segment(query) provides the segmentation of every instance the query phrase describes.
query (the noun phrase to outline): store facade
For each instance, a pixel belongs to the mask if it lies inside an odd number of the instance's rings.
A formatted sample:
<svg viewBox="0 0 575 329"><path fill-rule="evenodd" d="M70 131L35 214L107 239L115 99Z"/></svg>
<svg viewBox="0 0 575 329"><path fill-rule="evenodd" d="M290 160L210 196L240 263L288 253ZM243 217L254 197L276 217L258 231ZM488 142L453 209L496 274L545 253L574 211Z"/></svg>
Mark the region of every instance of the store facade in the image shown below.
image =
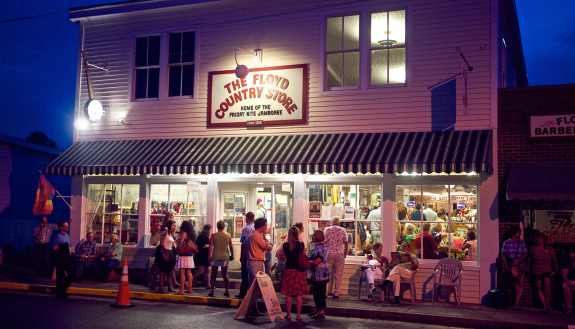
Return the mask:
<svg viewBox="0 0 575 329"><path fill-rule="evenodd" d="M177 221L192 220L196 228L223 220L237 250L246 212L261 213L271 222L269 236L277 247L289 226L302 221L306 237L316 228L325 228L333 216L339 216L349 238L343 292L356 293L360 264L374 243L382 242L386 256L397 249L410 224L418 235L426 222L409 220L418 203L447 214L428 223L443 231L442 252L448 257L462 258L459 246L469 230L477 233L477 260L463 262L466 272L462 297L463 302L478 303L495 283L490 268L499 252L491 241L498 233L496 159L497 70L498 52L498 1L487 1L462 4L427 2L362 2L361 7L345 2L281 2L275 15L237 1L216 1L166 3L144 2L72 10L71 17L82 28L80 47L90 54L91 63L108 69L108 73L90 71L95 97L101 97L107 117L75 132L75 144L47 168L48 175L73 175L73 218L81 218L82 225L70 234L77 241L88 231L95 233L98 243L107 244L110 234L118 233L124 245L136 248L152 247L159 237L158 224L166 211L175 211ZM467 89L462 89L463 82L461 53L421 41L439 31L452 36L454 48L469 50L468 60L474 63L473 74L467 71ZM417 278L417 298L431 298L430 278L438 260L422 258ZM461 23L460 14L444 15L449 5L452 12L469 13L468 31L476 38L459 37L450 27ZM78 62L78 105L89 99L82 61ZM250 74L243 76L232 69L242 63L249 67ZM436 22L435 32L425 24L430 19ZM284 27L295 19L299 23L290 30ZM380 218L366 215L376 207ZM235 49L241 46L257 56ZM76 111L77 119L83 119L83 111ZM400 201L407 209L397 209ZM236 260L229 266L239 268ZM241 23L233 18L241 14Z"/></svg>

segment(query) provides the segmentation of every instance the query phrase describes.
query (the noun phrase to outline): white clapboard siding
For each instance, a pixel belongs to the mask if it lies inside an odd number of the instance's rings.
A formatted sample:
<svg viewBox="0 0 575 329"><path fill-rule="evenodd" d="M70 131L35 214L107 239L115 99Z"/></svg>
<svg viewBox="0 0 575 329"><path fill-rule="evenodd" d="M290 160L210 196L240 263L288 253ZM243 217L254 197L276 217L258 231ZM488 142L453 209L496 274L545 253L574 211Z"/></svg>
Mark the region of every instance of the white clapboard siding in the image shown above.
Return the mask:
<svg viewBox="0 0 575 329"><path fill-rule="evenodd" d="M480 282L479 269L476 270L464 270L462 277L462 281L461 302L466 303L480 304L479 286ZM432 296L433 276L434 268L421 268L417 273L415 277L416 289L416 299L421 300L423 295L425 301L431 301ZM342 285L342 293L357 296L359 285L359 280L360 266L347 264L345 267ZM408 289L402 289L403 295L401 297L409 300L412 298ZM455 302L453 293L445 293L446 298L449 294L449 302ZM365 282L362 288L362 298L365 298ZM450 292L449 288L443 288ZM376 293L379 294L379 289Z"/></svg>
<svg viewBox="0 0 575 329"><path fill-rule="evenodd" d="M91 125L89 130L78 132L78 141L99 140L119 140L236 136L281 135L331 133L420 131L431 131L431 87L461 73L462 63L456 48L460 48L474 69L468 77L468 107L465 116L461 102L461 76L456 77L457 113L455 130L489 129L491 106L491 67L490 45L491 25L491 0L457 2L448 0L396 1L354 1L286 0L254 1L228 1L100 17L96 15L85 22L83 48L88 52L90 63L108 68L108 73L94 69L90 72L95 96L107 107L109 118ZM366 8L393 9L408 8L410 37L408 41L408 50L411 56L408 87L388 87L349 91L322 91L320 78L321 57L320 53L322 14L345 14L357 12L359 6ZM248 49L263 48L263 64L253 64L250 55L238 52L238 61L252 68L296 64L309 64L308 123L303 125L279 126L267 126L263 129L231 128L207 129L207 72L235 69L234 51L237 46ZM153 101L137 103L129 101L131 41L134 35L148 35L165 31L176 31L198 28L199 56L195 68L198 72L197 93L195 100L171 100L160 102ZM85 73L82 68L79 104L84 104L88 98ZM118 126L115 117L123 117L129 127Z"/></svg>

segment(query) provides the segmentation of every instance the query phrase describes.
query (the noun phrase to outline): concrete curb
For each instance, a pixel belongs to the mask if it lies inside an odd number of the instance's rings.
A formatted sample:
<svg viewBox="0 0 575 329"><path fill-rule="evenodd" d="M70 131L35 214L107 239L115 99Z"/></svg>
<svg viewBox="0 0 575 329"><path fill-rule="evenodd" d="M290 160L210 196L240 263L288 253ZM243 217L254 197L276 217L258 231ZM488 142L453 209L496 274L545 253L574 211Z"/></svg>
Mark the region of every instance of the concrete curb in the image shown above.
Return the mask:
<svg viewBox="0 0 575 329"><path fill-rule="evenodd" d="M507 328L531 328L535 329L550 328L567 328L567 325L558 325L535 323L528 323L487 319L468 318L460 316L435 315L418 313L412 313L404 311L372 310L334 307L327 307L326 316L347 317L397 321L460 327L500 329ZM164 294L136 292L130 291L130 299L191 304L238 308L242 301L238 299ZM38 293L55 293L55 286L0 282L0 290L7 290L26 291ZM92 296L113 298L117 297L117 291L111 290L69 287L68 293L74 295ZM304 305L301 313L307 313L312 311L312 306ZM263 302L258 302L261 308L265 306ZM286 309L285 304L282 304L282 311Z"/></svg>

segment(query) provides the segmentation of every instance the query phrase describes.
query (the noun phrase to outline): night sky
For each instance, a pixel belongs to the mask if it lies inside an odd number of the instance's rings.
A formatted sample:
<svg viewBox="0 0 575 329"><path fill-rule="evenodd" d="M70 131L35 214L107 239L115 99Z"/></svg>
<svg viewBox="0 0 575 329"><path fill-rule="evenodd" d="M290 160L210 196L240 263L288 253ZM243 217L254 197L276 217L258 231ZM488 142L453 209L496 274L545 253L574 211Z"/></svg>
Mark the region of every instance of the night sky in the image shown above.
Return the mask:
<svg viewBox="0 0 575 329"><path fill-rule="evenodd" d="M62 149L68 148L72 143L74 99L79 28L69 20L66 11L70 8L118 1L91 0L3 0L0 21L45 14L63 12L58 14L9 22L0 22L0 87L1 110L0 121L1 133L25 139L32 131L43 131ZM575 1L571 0L516 0L529 81L530 86L556 84L575 83L575 62L572 58L575 53L575 26L572 15L575 11Z"/></svg>

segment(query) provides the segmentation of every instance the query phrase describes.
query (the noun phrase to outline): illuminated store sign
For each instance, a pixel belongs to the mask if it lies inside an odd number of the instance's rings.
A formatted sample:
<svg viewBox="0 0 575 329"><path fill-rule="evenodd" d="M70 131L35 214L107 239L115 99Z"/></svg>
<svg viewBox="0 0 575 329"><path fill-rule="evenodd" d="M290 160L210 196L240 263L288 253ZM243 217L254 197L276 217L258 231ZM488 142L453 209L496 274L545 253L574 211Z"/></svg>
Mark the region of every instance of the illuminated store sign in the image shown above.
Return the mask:
<svg viewBox="0 0 575 329"><path fill-rule="evenodd" d="M251 69L249 75L240 79L236 77L234 70L209 72L208 77L208 128L215 127L276 125L281 124L304 124L307 120L307 83L308 69L306 64L286 66Z"/></svg>

